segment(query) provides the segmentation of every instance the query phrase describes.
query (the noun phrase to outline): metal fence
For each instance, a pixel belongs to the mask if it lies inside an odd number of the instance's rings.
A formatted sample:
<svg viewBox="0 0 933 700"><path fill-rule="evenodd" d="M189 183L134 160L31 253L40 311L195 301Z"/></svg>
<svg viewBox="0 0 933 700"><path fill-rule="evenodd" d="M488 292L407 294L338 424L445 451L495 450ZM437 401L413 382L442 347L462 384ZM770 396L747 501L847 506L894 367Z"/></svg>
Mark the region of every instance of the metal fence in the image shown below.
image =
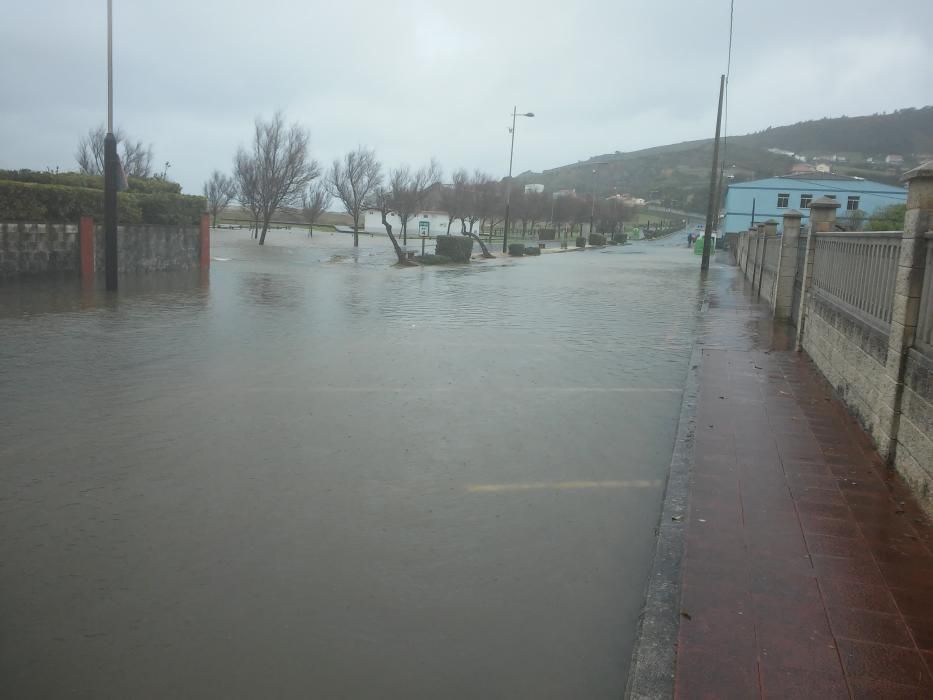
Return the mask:
<svg viewBox="0 0 933 700"><path fill-rule="evenodd" d="M928 354L933 354L933 232L926 234L925 253L925 264L916 340L915 345Z"/></svg>
<svg viewBox="0 0 933 700"><path fill-rule="evenodd" d="M843 233L815 233L814 263L812 272L814 292L827 300L843 307L886 331L890 327L897 269L902 232L847 232Z"/></svg>

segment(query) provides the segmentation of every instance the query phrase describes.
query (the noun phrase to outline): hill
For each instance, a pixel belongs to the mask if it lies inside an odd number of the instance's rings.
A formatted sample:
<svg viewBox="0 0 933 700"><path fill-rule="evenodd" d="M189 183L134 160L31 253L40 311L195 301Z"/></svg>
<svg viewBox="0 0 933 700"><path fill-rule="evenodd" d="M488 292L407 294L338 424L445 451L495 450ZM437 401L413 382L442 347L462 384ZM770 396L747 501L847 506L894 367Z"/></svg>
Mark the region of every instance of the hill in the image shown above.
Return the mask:
<svg viewBox="0 0 933 700"><path fill-rule="evenodd" d="M855 175L895 185L903 172L933 155L933 106L900 110L889 114L854 117L827 118L767 129L756 133L729 137L724 146L725 173L731 181L742 181L785 174L802 159L812 162L827 161L838 174ZM597 190L600 194L627 193L669 206L697 210L705 208L713 146L711 138L623 153L619 152L594 156L584 161L557 167L540 173L526 172L517 177L521 183L543 183L549 189L576 189L582 192ZM886 156L895 154L904 157L904 163L893 167L885 163Z"/></svg>

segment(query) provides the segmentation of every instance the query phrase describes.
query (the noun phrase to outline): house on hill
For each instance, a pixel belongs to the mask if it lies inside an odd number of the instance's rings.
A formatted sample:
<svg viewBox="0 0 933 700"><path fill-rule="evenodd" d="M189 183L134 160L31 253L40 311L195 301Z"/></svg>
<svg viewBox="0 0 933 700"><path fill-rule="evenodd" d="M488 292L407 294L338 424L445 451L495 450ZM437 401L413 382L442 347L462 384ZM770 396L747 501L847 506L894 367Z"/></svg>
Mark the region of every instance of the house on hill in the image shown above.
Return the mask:
<svg viewBox="0 0 933 700"><path fill-rule="evenodd" d="M854 177L814 172L775 177L729 185L726 197L724 228L725 233L735 233L747 230L752 223L753 210L756 224L772 218L781 225L783 214L794 208L803 214L803 225L808 224L810 203L815 199L826 197L837 199L840 203L838 217L842 219L858 211L869 217L878 210L894 204L906 203L907 191L903 188Z"/></svg>

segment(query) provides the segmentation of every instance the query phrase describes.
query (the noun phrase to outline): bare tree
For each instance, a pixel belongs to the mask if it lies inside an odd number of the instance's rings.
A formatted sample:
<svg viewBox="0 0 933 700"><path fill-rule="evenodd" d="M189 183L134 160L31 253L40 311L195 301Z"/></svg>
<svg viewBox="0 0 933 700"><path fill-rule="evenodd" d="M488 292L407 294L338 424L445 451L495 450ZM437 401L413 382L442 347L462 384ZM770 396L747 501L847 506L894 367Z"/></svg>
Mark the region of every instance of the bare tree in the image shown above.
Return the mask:
<svg viewBox="0 0 933 700"><path fill-rule="evenodd" d="M313 232L313 226L330 205L332 197L324 182L319 181L312 184L309 191L303 194L302 201L302 212L304 219L308 222L309 228L308 236L312 238Z"/></svg>
<svg viewBox="0 0 933 700"><path fill-rule="evenodd" d="M433 158L429 165L412 172L407 165L395 170L390 174L389 183L394 210L400 219L403 243L407 245L407 226L408 222L422 206L429 191L439 183L441 178L441 168Z"/></svg>
<svg viewBox="0 0 933 700"><path fill-rule="evenodd" d="M251 212L251 222L250 229L253 233L254 238L258 236L260 215L259 181L257 161L247 153L241 149L235 157L234 176L236 191L236 199Z"/></svg>
<svg viewBox="0 0 933 700"><path fill-rule="evenodd" d="M236 186L233 178L214 170L210 178L204 185L204 195L206 200L208 211L212 217L213 226L216 227L218 216L224 211L231 201L236 195Z"/></svg>
<svg viewBox="0 0 933 700"><path fill-rule="evenodd" d="M354 247L358 246L361 213L382 183L381 165L377 159L373 150L360 146L356 150L348 152L341 159L335 159L328 173L326 182L329 192L343 204L346 213L353 218L354 238Z"/></svg>
<svg viewBox="0 0 933 700"><path fill-rule="evenodd" d="M139 177L146 178L152 176L152 167L153 153L151 145L145 146L142 141L134 142L128 139L122 129L117 129L114 135L117 141L119 157L125 174L130 177ZM102 175L104 170L104 144L107 130L101 125L89 130L87 136L80 140L75 156L79 168L82 173L97 175Z"/></svg>
<svg viewBox="0 0 933 700"><path fill-rule="evenodd" d="M474 190L474 196L471 203L474 208L474 213L480 223L480 234L485 229L487 221L491 222L491 228L494 227L502 199L499 184L490 176L477 170L473 176L471 185Z"/></svg>
<svg viewBox="0 0 933 700"><path fill-rule="evenodd" d="M388 216L393 213L397 213L394 206L394 193L391 186L386 187L379 185L373 193L370 200L367 205L378 210L381 215L381 221L392 243L397 256L398 265L403 266L412 266L416 264L408 260L404 251L399 244L393 232L393 228L388 220Z"/></svg>
<svg viewBox="0 0 933 700"><path fill-rule="evenodd" d="M254 126L254 138L251 154L241 148L237 156L252 160L255 168L255 202L261 229L259 244L264 244L271 218L280 207L298 204L307 187L320 173L319 165L309 155L309 133L297 124L286 126L283 114L278 111L268 123L258 118Z"/></svg>
<svg viewBox="0 0 933 700"><path fill-rule="evenodd" d="M451 223L456 219L461 220L461 233L474 239L480 245L483 257L488 258L494 257L479 236L471 230L467 231L466 222L469 218L475 222L474 190L471 179L464 169L459 169L452 175L452 184L444 190L442 200L448 215L448 234L449 236Z"/></svg>

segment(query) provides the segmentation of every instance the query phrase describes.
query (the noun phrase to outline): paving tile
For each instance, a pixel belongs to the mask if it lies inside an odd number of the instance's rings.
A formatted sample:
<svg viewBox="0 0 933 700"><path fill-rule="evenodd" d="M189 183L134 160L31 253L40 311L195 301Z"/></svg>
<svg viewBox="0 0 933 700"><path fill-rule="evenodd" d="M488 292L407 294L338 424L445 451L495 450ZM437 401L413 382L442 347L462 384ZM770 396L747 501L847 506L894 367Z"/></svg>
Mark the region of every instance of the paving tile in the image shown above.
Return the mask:
<svg viewBox="0 0 933 700"><path fill-rule="evenodd" d="M928 652L933 652L933 618L910 617L906 617L905 621L916 645L920 650Z"/></svg>
<svg viewBox="0 0 933 700"><path fill-rule="evenodd" d="M813 555L822 555L836 557L871 559L870 551L864 539L832 536L813 533L808 533L805 538L809 552Z"/></svg>
<svg viewBox="0 0 933 700"><path fill-rule="evenodd" d="M862 533L854 519L832 519L809 515L801 515L800 520L801 528L805 535L810 534L820 534L841 537L857 538L861 537Z"/></svg>
<svg viewBox="0 0 933 700"><path fill-rule="evenodd" d="M849 678L848 683L853 700L928 700L929 696L921 689L914 686L889 683L858 678Z"/></svg>
<svg viewBox="0 0 933 700"><path fill-rule="evenodd" d="M898 614L881 613L835 606L830 606L827 610L832 631L836 637L910 648L914 646L912 637L902 617Z"/></svg>
<svg viewBox="0 0 933 700"><path fill-rule="evenodd" d="M713 698L725 700L745 700L760 697L757 663L754 648L743 650L712 648L699 649L683 645L678 651L675 679L675 697L681 700L709 700Z"/></svg>
<svg viewBox="0 0 933 700"><path fill-rule="evenodd" d="M843 639L836 640L843 666L848 677L921 687L931 686L930 673L918 650Z"/></svg>
<svg viewBox="0 0 933 700"><path fill-rule="evenodd" d="M836 579L876 585L883 585L885 581L873 560L862 558L846 558L817 555L810 555L818 580L827 579Z"/></svg>
<svg viewBox="0 0 933 700"><path fill-rule="evenodd" d="M822 700L847 700L850 696L845 679L834 650L832 654L836 661L836 668L831 670L823 669L809 670L793 667L789 668L775 667L763 660L761 674L762 697L785 700L809 700L816 697Z"/></svg>
<svg viewBox="0 0 933 700"><path fill-rule="evenodd" d="M869 585L842 580L822 579L819 584L823 599L828 607L843 607L892 614L900 613L889 588L883 585Z"/></svg>

